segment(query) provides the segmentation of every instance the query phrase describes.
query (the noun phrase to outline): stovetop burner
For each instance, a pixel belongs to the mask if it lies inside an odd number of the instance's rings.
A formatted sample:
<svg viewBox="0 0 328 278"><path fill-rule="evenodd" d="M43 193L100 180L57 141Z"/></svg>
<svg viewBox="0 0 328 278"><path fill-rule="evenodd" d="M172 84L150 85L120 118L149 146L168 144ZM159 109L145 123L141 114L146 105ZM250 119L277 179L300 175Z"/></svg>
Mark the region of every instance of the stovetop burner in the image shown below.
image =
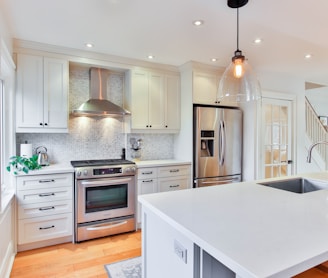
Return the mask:
<svg viewBox="0 0 328 278"><path fill-rule="evenodd" d="M136 164L133 162L128 160L122 159L101 159L99 160L83 160L71 161L71 165L74 167L83 167L102 166L109 165L107 166L113 165L132 164Z"/></svg>

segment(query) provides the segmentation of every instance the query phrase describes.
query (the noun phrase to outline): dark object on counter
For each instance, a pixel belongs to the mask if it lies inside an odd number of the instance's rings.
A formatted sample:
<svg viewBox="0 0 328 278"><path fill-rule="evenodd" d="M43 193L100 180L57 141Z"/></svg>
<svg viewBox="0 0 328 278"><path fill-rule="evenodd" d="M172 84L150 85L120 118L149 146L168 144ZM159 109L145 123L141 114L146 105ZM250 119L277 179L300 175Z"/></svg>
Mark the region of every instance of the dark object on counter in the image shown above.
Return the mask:
<svg viewBox="0 0 328 278"><path fill-rule="evenodd" d="M123 148L122 149L121 159L125 160L126 158L126 150L127 149Z"/></svg>

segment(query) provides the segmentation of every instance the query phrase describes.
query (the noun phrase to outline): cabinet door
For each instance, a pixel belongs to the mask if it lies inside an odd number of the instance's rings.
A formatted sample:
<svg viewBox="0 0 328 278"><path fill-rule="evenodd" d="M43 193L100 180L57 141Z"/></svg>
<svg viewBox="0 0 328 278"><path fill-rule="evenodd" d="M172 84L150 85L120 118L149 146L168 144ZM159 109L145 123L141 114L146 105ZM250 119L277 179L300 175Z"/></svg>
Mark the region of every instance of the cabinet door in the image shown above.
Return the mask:
<svg viewBox="0 0 328 278"><path fill-rule="evenodd" d="M45 127L54 128L67 128L68 122L68 62L65 60L49 58L44 58L44 123Z"/></svg>
<svg viewBox="0 0 328 278"><path fill-rule="evenodd" d="M219 81L219 76L213 73L206 73L194 72L193 77L193 103L206 104L217 104L217 93Z"/></svg>
<svg viewBox="0 0 328 278"><path fill-rule="evenodd" d="M16 105L16 132L67 132L68 128L68 61L60 59L48 58L40 56L17 54L17 82Z"/></svg>
<svg viewBox="0 0 328 278"><path fill-rule="evenodd" d="M132 74L132 100L131 107L132 107L131 111L132 115L131 119L132 123L132 129L146 129L149 124L148 120L149 116L149 95L148 88L149 90L148 74L147 72L139 71L134 71Z"/></svg>
<svg viewBox="0 0 328 278"><path fill-rule="evenodd" d="M152 129L163 129L164 127L164 79L163 75L159 74L151 73L149 75L149 127Z"/></svg>
<svg viewBox="0 0 328 278"><path fill-rule="evenodd" d="M18 54L17 57L17 81L16 104L16 123L17 128L43 128L43 57L38 56Z"/></svg>
<svg viewBox="0 0 328 278"><path fill-rule="evenodd" d="M180 129L180 78L177 76L167 76L166 79L166 85L165 114L165 128L170 130L173 129L177 130Z"/></svg>
<svg viewBox="0 0 328 278"><path fill-rule="evenodd" d="M151 178L149 179L142 179L138 180L138 195L154 193L158 192L157 191L157 179L155 178ZM142 218L141 215L141 207L140 203L138 203L137 210L137 223L140 223Z"/></svg>

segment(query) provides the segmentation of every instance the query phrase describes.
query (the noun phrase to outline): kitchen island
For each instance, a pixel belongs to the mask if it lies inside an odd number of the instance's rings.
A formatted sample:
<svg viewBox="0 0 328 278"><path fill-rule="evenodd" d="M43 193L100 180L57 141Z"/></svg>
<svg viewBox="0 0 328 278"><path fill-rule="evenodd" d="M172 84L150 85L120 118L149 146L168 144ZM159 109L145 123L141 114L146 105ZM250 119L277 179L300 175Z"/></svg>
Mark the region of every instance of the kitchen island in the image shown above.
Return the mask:
<svg viewBox="0 0 328 278"><path fill-rule="evenodd" d="M254 181L239 183L139 196L139 200L142 204L143 262L143 277L173 277L204 277L290 277L328 260L328 190L322 190L301 194L289 192L260 185ZM328 171L301 176L328 181Z"/></svg>

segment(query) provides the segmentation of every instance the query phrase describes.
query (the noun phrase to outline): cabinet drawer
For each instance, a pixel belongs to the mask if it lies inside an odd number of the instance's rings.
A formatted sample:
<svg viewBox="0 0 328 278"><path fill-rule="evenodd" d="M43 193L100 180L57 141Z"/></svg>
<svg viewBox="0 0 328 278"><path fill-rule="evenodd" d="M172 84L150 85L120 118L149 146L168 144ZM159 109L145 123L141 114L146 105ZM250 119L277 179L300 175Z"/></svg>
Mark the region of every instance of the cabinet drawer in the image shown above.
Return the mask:
<svg viewBox="0 0 328 278"><path fill-rule="evenodd" d="M56 187L73 186L73 177L72 173L64 173L62 174L41 175L29 176L21 176L17 177L17 190L25 190L34 189L45 188Z"/></svg>
<svg viewBox="0 0 328 278"><path fill-rule="evenodd" d="M156 193L157 191L157 179L145 179L143 180L138 180L138 195L153 193Z"/></svg>
<svg viewBox="0 0 328 278"><path fill-rule="evenodd" d="M19 227L18 228L19 233L18 240L18 244L24 244L39 241L57 238L72 235L72 213L65 213L67 214L62 214L50 216L33 218L29 219L19 220L18 223Z"/></svg>
<svg viewBox="0 0 328 278"><path fill-rule="evenodd" d="M179 165L177 166L173 166L159 167L158 170L158 177L164 177L181 176L188 176L190 173L190 166L188 165Z"/></svg>
<svg viewBox="0 0 328 278"><path fill-rule="evenodd" d="M72 202L73 204L72 200L63 200L61 201L60 200L56 201L43 203L36 203L18 206L18 218L21 219L31 218L57 214L62 213L72 213L73 211Z"/></svg>
<svg viewBox="0 0 328 278"><path fill-rule="evenodd" d="M166 178L162 178L158 179L158 184L159 192L172 191L190 188L189 181L190 180L188 176L180 176L182 177Z"/></svg>
<svg viewBox="0 0 328 278"><path fill-rule="evenodd" d="M22 190L18 191L17 194L18 201L19 205L26 204L32 204L36 203L49 202L59 200L72 200L72 192L73 188L71 187L51 187L47 189Z"/></svg>
<svg viewBox="0 0 328 278"><path fill-rule="evenodd" d="M142 168L138 169L138 179L144 179L157 178L157 168L153 167L155 168Z"/></svg>

